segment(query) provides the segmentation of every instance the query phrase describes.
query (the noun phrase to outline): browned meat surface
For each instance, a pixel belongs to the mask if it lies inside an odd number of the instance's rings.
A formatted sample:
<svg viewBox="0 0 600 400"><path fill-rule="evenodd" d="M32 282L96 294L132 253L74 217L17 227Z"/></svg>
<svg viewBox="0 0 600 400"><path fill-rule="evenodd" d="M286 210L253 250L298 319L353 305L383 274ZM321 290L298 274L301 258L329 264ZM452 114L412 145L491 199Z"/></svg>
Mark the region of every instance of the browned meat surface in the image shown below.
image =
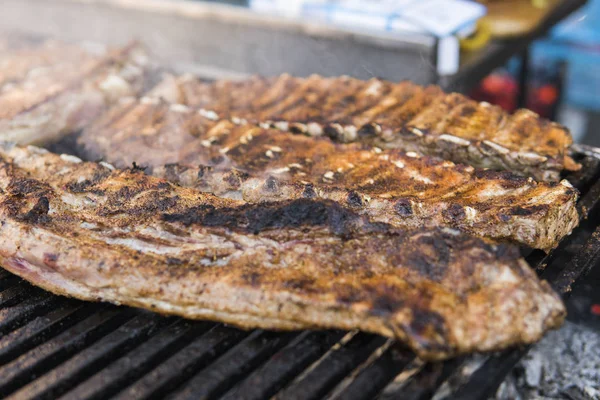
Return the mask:
<svg viewBox="0 0 600 400"><path fill-rule="evenodd" d="M562 324L565 312L562 302L546 282L540 282L513 246L491 244L451 229L398 230L381 223L373 223L331 201L305 199L256 205L216 197L132 170L119 171L106 164L84 163L72 156L57 156L37 148L4 147L0 152L0 263L7 269L33 283L54 292L87 300L103 300L187 317L217 320L247 328L291 329L318 328L358 329L400 339L424 359L441 359L466 352L494 350L538 340L544 331Z"/></svg>
<svg viewBox="0 0 600 400"><path fill-rule="evenodd" d="M143 50L137 45L133 44L121 49L109 50L90 45L72 45L49 40L6 45L0 44L0 140L28 143L45 142L67 133L80 129L104 111L107 105L114 104L122 97L138 94L142 88L147 70L148 59Z"/></svg>
<svg viewBox="0 0 600 400"><path fill-rule="evenodd" d="M116 107L83 133L79 140L86 158L93 160L102 159L119 167L131 166L133 162L148 168L147 172L221 196L257 202L304 198L319 198L333 200L375 220L389 223L399 227L444 226L456 228L484 237L513 240L535 248L550 250L578 224L576 207L577 191L566 181L548 184L506 173L480 170L414 153L362 147L358 144L336 144L325 138L314 138L246 125L238 125L226 120L213 121L204 110L196 111L180 104L171 104L145 97L140 102L132 100L126 106Z"/></svg>
<svg viewBox="0 0 600 400"><path fill-rule="evenodd" d="M385 148L398 148L427 155L436 155L455 162L466 163L476 167L501 169L532 176L540 180L557 181L562 169L575 169L580 168L566 153L573 140L565 127L541 118L529 110L520 110L511 115L487 103L478 103L458 93L445 94L437 87L420 87L409 82L393 83L376 79L362 81L347 77L325 78L316 75L308 78L295 78L287 75L274 78L254 78L244 81L218 81L214 83L203 83L191 77L182 77L165 82L160 92L171 101L214 111L218 117L250 122L315 136L325 135L342 142L362 142Z"/></svg>

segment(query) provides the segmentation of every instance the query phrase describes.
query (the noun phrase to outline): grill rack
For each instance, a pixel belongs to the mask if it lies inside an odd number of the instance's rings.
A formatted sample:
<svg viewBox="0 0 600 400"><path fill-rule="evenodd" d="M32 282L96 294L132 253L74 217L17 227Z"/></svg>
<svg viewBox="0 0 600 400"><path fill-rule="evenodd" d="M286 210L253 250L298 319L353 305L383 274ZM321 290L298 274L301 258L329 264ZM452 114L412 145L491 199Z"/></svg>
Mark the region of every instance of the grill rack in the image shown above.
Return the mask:
<svg viewBox="0 0 600 400"><path fill-rule="evenodd" d="M141 310L104 304L87 303L50 294L32 286L4 270L0 270L0 395L12 399L102 399L112 397L119 399L188 399L211 398L236 399L393 399L428 399L438 392L446 393L454 399L486 399L493 394L509 372L531 346L526 346L492 354L466 356L444 362L425 363L415 358L411 352L389 339L361 332L324 331L272 332L260 330L242 331L222 324L162 316ZM578 206L581 217L580 226L553 251L547 255L539 251L528 252L526 260L561 293L567 294L575 281L600 262L600 225L596 225L600 211L600 160L591 148L577 146L575 156L584 168L566 177L582 193Z"/></svg>

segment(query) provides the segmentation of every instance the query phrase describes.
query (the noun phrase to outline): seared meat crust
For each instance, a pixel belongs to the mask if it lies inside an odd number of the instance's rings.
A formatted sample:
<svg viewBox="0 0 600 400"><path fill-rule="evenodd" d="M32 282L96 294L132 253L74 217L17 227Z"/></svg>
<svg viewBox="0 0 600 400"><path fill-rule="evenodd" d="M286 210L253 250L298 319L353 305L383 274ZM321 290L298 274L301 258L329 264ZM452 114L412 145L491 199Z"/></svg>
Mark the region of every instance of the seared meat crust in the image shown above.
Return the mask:
<svg viewBox="0 0 600 400"><path fill-rule="evenodd" d="M102 113L110 104L116 104L121 97L139 94L142 89L148 69L148 60L142 48L135 43L120 49L108 50L91 46L72 45L49 40L29 44L17 49L0 45L0 140L27 144L32 143L47 142L80 129Z"/></svg>
<svg viewBox="0 0 600 400"><path fill-rule="evenodd" d="M325 135L342 142L361 142L385 148L397 148L426 155L435 155L456 162L469 164L475 167L508 170L541 180L558 181L561 170L580 168L566 153L573 140L565 127L541 118L530 110L520 110L511 115L487 103L479 103L457 93L446 94L436 86L423 87L407 82L393 83L377 79L362 81L348 77L326 78L315 75L308 78L295 78L285 74L275 78L256 77L245 81L219 81L212 83L204 83L187 76L169 80L156 92L172 101L213 111L221 118L257 123L267 126L313 136Z"/></svg>
<svg viewBox="0 0 600 400"><path fill-rule="evenodd" d="M520 256L517 247L496 245L451 229L398 230L381 223L374 223L331 201L305 199L256 205L217 197L146 175L137 170L116 170L108 164L85 163L72 156L60 156L32 147L3 147L0 159L0 261L5 268L37 285L54 292L88 300L100 300L146 308L164 313L221 321L247 328L291 329L320 328L360 329L400 339L424 359L441 359L467 352L495 350L511 345L534 342L547 329L560 325L565 315L564 305L546 282L540 282Z"/></svg>
<svg viewBox="0 0 600 400"><path fill-rule="evenodd" d="M566 181L555 183L541 183L505 172L486 171L413 153L365 147L359 144L336 144L325 138L312 138L249 125L239 125L227 120L214 120L211 115L179 104L171 104L150 98L139 101L132 100L125 106L115 108L81 135L79 142L87 159L103 159L120 167L130 166L133 162L148 168L147 172L221 196L257 202L304 198L320 198L333 200L375 220L389 223L397 227L448 226L489 238L514 240L534 248L550 250L579 223L576 209L577 191Z"/></svg>

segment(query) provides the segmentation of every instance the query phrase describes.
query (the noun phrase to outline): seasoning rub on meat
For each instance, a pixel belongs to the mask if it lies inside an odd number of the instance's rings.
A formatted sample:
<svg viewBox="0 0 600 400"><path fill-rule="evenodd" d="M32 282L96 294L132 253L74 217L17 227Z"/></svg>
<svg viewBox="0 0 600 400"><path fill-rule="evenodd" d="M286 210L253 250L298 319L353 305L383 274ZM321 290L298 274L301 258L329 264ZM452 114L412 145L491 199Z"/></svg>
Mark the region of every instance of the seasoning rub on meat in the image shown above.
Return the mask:
<svg viewBox="0 0 600 400"><path fill-rule="evenodd" d="M506 170L541 180L558 181L562 169L575 170L581 167L568 156L568 149L572 142L571 135L565 127L541 118L530 110L519 110L511 115L496 106L477 102L457 93L445 93L435 86L422 87L407 81L394 83L378 79L363 81L348 77L326 78L316 75L305 78L296 78L285 74L274 78L255 77L244 81L220 81L205 83L191 77L169 78L159 87L161 94L173 101L211 111L218 117L250 122L313 136L325 135L342 142L361 142L385 148L397 148L422 154L439 156L445 159L478 167Z"/></svg>
<svg viewBox="0 0 600 400"><path fill-rule="evenodd" d="M576 208L577 192L566 180L559 183L546 183L508 173L482 170L409 152L365 147L359 144L336 144L326 138L313 138L245 124L240 125L228 120L217 120L203 111L146 97L114 108L82 133L78 142L86 159L103 159L120 167L132 166L132 161L146 168L148 172L203 191L256 203L304 198L316 198L333 200L375 220L401 227L435 226L456 228L483 237L512 240L535 248L550 250L579 223Z"/></svg>
<svg viewBox="0 0 600 400"><path fill-rule="evenodd" d="M85 163L73 156L59 156L34 147L22 148L5 145L0 153L0 261L3 267L37 285L54 292L88 300L102 300L188 317L221 321L247 328L257 327L275 329L333 328L358 329L400 339L424 359L442 359L465 352L494 350L539 339L543 332L562 323L566 311L559 297L522 260L516 247L496 245L451 229L402 230L371 221L330 201L305 199L259 204L248 204L173 185L167 181L145 175L138 170L118 170L106 163Z"/></svg>

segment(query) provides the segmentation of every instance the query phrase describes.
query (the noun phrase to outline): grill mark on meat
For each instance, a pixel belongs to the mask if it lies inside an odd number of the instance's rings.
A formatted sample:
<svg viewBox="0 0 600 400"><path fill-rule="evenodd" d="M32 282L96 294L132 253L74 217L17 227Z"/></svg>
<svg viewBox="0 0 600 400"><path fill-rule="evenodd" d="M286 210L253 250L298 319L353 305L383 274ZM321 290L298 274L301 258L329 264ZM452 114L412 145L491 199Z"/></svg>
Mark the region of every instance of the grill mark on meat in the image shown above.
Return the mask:
<svg viewBox="0 0 600 400"><path fill-rule="evenodd" d="M338 78L332 82L328 82L328 85L318 86L318 91L311 92L303 99L293 106L283 110L280 114L279 120L286 121L290 119L297 122L308 122L320 117L323 103L328 100L330 93L322 89L338 81ZM298 130L298 133L308 133L299 130L297 124L291 124L289 128L291 130ZM304 100L304 104L302 104L302 100Z"/></svg>
<svg viewBox="0 0 600 400"><path fill-rule="evenodd" d="M532 205L534 206L522 207L515 207L511 209L512 214L516 215L525 216L531 215L537 213L543 213L547 211L549 206L545 205Z"/></svg>
<svg viewBox="0 0 600 400"><path fill-rule="evenodd" d="M398 200L397 200L394 206L395 211L401 216L406 217L413 215L412 205L409 199L400 199Z"/></svg>
<svg viewBox="0 0 600 400"><path fill-rule="evenodd" d="M352 123L352 118L360 115L367 110L371 109L376 104L380 101L380 96L386 96L392 89L391 85L378 79L370 79L366 84L363 90L359 92L352 102L352 105L348 107L343 111L327 117L333 121L345 124ZM367 93L375 84L377 87L377 93ZM378 90L380 86L382 90Z"/></svg>
<svg viewBox="0 0 600 400"><path fill-rule="evenodd" d="M271 192L277 192L279 188L279 183L277 179L271 176L269 176L265 182L264 187L266 191Z"/></svg>
<svg viewBox="0 0 600 400"><path fill-rule="evenodd" d="M215 122L205 130L194 131L194 136L185 132L196 123L184 119L170 131L163 131L158 137L185 143L185 149L159 150L147 146L141 138L131 137L124 141L98 139L104 136L112 137L114 128L105 132L85 131L79 139L81 144L101 154L114 165L128 165L134 157L143 157L144 163L152 168L152 173L182 185L193 187L222 196L240 198L252 202L276 201L303 198L325 198L356 208L363 214L380 221L389 222L396 226L414 226L418 223L428 226L449 226L484 236L516 240L531 247L549 250L578 223L575 205L577 194L568 183L554 184L541 183L509 173L475 169L471 167L413 153L404 153L396 149L386 150L366 148L358 144L336 144L324 138L313 138L224 121ZM540 204L548 204L546 211L528 215L517 215L510 210L516 206L529 207L531 197ZM210 158L212 169L193 167ZM175 161L179 167L161 165L165 158ZM562 221L545 217L562 214ZM132 122L131 131L144 130ZM506 221L498 215L510 216ZM210 140L211 146L201 145ZM499 222L491 226L490 220ZM275 188L272 178L278 182Z"/></svg>
<svg viewBox="0 0 600 400"><path fill-rule="evenodd" d="M388 121L390 125L388 129L396 131L400 129L411 119L415 116L417 112L425 108L428 104L430 98L424 94L428 90L414 85L409 84L407 89L406 100L395 105L378 115L372 122L381 125ZM391 134L395 134L397 132L390 132Z"/></svg>
<svg viewBox="0 0 600 400"><path fill-rule="evenodd" d="M272 81L272 85L266 87L264 92L258 95L254 100L252 104L253 106L253 112L260 112L270 106L282 100L290 91L290 89L297 87L298 83L297 79L287 74L284 74L280 77Z"/></svg>
<svg viewBox="0 0 600 400"><path fill-rule="evenodd" d="M88 189L101 182L105 179L110 175L110 170L101 170L103 171L98 171L93 175L91 179L79 180L66 183L68 190L69 190L75 193L82 193L88 191Z"/></svg>
<svg viewBox="0 0 600 400"><path fill-rule="evenodd" d="M347 235L356 231L358 226L363 231L378 231L386 228L386 224L372 224L366 222L350 211L331 201L315 201L308 199L300 199L287 202L259 204L246 204L240 207L215 209L214 207L193 207L185 209L181 212L163 214L162 219L168 222L180 222L187 226L197 224L206 226L225 227L232 230L241 230L257 234L265 230L293 228L304 226L326 226L332 232L338 235Z"/></svg>
<svg viewBox="0 0 600 400"><path fill-rule="evenodd" d="M65 157L15 147L0 149L9 165L0 170L0 188L28 180L24 196L5 191L0 196L0 263L9 270L44 288L81 299L110 301L193 318L211 319L247 328L286 329L319 328L358 329L400 339L424 359L441 359L473 351L488 351L537 340L544 331L562 323L565 308L547 283L540 281L520 257L517 247L495 245L457 231L430 229L403 230L371 220L332 201L303 199L276 203L251 204L215 197L130 170L115 170L84 192L71 191L66 183L79 179L92 181L98 171L111 170L100 164L73 161ZM52 209L52 219L47 225L12 214L7 203L15 203L19 210L30 210L33 202L39 203L37 217ZM36 197L39 189L48 187L46 201ZM117 213L106 216L104 209L112 209Z"/></svg>
<svg viewBox="0 0 600 400"><path fill-rule="evenodd" d="M35 204L30 211L19 217L20 220L33 224L39 224L48 223L52 217L48 216L49 208L49 200L46 196L41 196Z"/></svg>
<svg viewBox="0 0 600 400"><path fill-rule="evenodd" d="M347 200L347 204L352 207L362 207L363 205L363 200L359 194L352 190L348 192Z"/></svg>
<svg viewBox="0 0 600 400"><path fill-rule="evenodd" d="M403 105L407 102L414 96L415 92L414 90L415 86L406 81L392 86L391 90L370 108L364 111L353 120L354 125L361 127L361 130L370 125L373 126L372 122L376 120L379 116L383 115L390 110Z"/></svg>
<svg viewBox="0 0 600 400"><path fill-rule="evenodd" d="M450 256L450 250L442 237L430 236L419 238L418 243L421 251L418 253L413 253L410 257L411 262L409 264L419 273L434 281L438 282L442 280L446 273Z"/></svg>
<svg viewBox="0 0 600 400"><path fill-rule="evenodd" d="M501 186L506 189L518 188L528 181L528 178L512 174L510 172L506 171L480 170L479 169L475 171L475 176L480 179L497 179L502 181Z"/></svg>
<svg viewBox="0 0 600 400"><path fill-rule="evenodd" d="M569 158L566 151L573 141L566 128L542 119L531 111L521 110L510 116L498 108L487 103L478 104L457 93L445 94L437 87L421 88L409 82L394 83L373 79L365 82L350 78L321 78L315 75L303 80L285 75L279 78L271 78L266 86L266 94L245 97L244 101L236 103L235 113L219 93L222 83L213 85L213 98L203 98L202 107L218 110L220 118L237 118L294 132L315 135L323 134L337 141L348 142L356 141L385 148L395 148L438 156L484 168L507 169L542 180L557 181L561 170L581 167ZM304 94L313 90L321 100L328 99L322 104L304 100ZM196 87L188 87L189 91L205 91L206 83ZM422 132L416 135L405 135L415 126ZM241 88L253 84L252 78L244 84L236 84ZM488 142L493 142L494 148L489 147ZM279 120L281 124L270 124Z"/></svg>
<svg viewBox="0 0 600 400"><path fill-rule="evenodd" d="M413 311L413 317L407 328L409 332L416 335L418 337L424 336L437 338L438 340L425 343L420 344L425 347L430 351L439 351L444 348L444 344L440 343L448 334L443 322L443 317L438 313L423 309L415 308Z"/></svg>
<svg viewBox="0 0 600 400"><path fill-rule="evenodd" d="M19 196L21 197L29 195L33 195L40 196L49 192L50 189L48 185L35 179L31 179L19 177L10 181L6 188L7 192L15 196Z"/></svg>
<svg viewBox="0 0 600 400"><path fill-rule="evenodd" d="M452 221L460 221L465 219L466 217L466 213L464 209L461 205L457 204L451 204L445 212L444 215L449 219Z"/></svg>
<svg viewBox="0 0 600 400"><path fill-rule="evenodd" d="M317 194L314 189L314 185L310 183L305 185L302 193L302 197L305 198L309 199L316 198L317 196Z"/></svg>
<svg viewBox="0 0 600 400"><path fill-rule="evenodd" d="M356 99L356 93L362 92L367 85L367 82L352 79L348 77L343 77L338 80L339 84L335 85L336 89L328 93L327 99L323 105L320 115L315 120L315 122L322 123L327 123L327 115L334 115L337 113L343 113L346 108L354 106ZM289 116L294 120L294 116ZM324 111L327 114L323 114Z"/></svg>
<svg viewBox="0 0 600 400"><path fill-rule="evenodd" d="M308 78L303 82L299 83L295 90L292 91L291 95L281 101L271 104L267 108L262 108L258 114L258 118L261 120L270 118L274 115L281 115L290 110L292 110L296 107L310 107L311 102L306 99L310 94L322 91L321 87L315 88L315 83L323 85L327 85L329 80L318 82L322 80L316 75Z"/></svg>

